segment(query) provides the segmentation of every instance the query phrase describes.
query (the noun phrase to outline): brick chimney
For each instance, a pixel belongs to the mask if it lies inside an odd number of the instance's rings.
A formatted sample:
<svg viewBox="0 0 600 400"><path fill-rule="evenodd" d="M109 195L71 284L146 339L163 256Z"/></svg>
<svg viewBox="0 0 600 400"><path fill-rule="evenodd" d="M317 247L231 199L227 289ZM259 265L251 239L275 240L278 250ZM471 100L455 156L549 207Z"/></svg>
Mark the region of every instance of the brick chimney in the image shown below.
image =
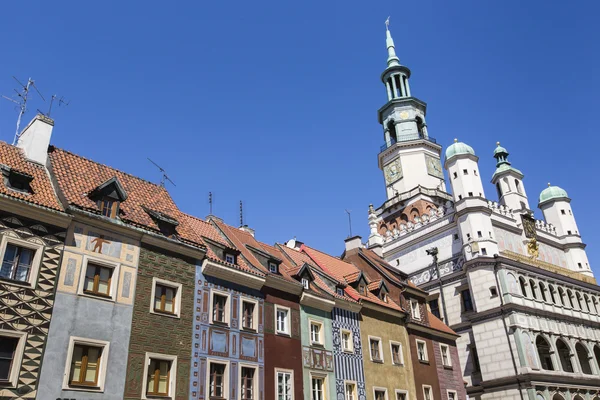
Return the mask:
<svg viewBox="0 0 600 400"><path fill-rule="evenodd" d="M17 143L17 147L21 148L24 152L27 159L41 164L45 166L47 159L47 151L49 146L54 123L52 119L38 113L23 130L20 135Z"/></svg>

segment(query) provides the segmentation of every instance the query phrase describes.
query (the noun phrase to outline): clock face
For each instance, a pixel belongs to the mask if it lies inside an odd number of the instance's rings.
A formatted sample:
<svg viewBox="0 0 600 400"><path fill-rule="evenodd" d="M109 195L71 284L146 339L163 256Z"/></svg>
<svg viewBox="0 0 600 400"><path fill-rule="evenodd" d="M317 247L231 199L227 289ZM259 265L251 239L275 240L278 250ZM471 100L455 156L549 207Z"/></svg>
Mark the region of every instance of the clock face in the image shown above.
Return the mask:
<svg viewBox="0 0 600 400"><path fill-rule="evenodd" d="M443 172L440 160L436 158L429 155L425 155L425 157L427 169L428 174L439 178L442 179L444 178Z"/></svg>
<svg viewBox="0 0 600 400"><path fill-rule="evenodd" d="M388 185L402 178L403 176L401 163L399 158L398 158L388 164L384 168L384 172L386 183Z"/></svg>

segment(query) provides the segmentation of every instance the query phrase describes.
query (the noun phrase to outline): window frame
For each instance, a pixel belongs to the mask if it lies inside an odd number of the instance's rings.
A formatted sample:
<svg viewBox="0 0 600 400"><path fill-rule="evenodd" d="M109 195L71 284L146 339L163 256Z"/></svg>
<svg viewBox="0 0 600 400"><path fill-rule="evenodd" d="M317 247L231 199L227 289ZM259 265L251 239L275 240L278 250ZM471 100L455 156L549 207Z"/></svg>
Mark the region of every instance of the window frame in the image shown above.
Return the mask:
<svg viewBox="0 0 600 400"><path fill-rule="evenodd" d="M219 399L226 399L229 392L229 388L230 364L229 360L213 359L208 358L207 362L205 382L205 388L206 392L204 397L209 400L212 398ZM211 364L217 364L224 365L225 367L223 375L223 391L226 396L220 397L210 397L210 370Z"/></svg>
<svg viewBox="0 0 600 400"><path fill-rule="evenodd" d="M357 382L352 380L344 380L344 400L358 400L357 389ZM348 399L347 394L347 386L352 386L353 388L353 394L352 399Z"/></svg>
<svg viewBox="0 0 600 400"><path fill-rule="evenodd" d="M390 339L390 349L392 364L395 365L400 365L404 366L404 359L403 348L402 343L395 341L391 341ZM393 346L396 345L399 347L399 357L400 361L401 362L397 363L394 361L394 355Z"/></svg>
<svg viewBox="0 0 600 400"><path fill-rule="evenodd" d="M324 345L324 325L322 321L315 320L313 319L309 319L309 337L311 345L315 345L322 346ZM314 341L313 339L313 335L312 328L313 325L319 326L319 336L318 341Z"/></svg>
<svg viewBox="0 0 600 400"><path fill-rule="evenodd" d="M146 352L144 358L144 365L142 387L142 394L141 399L145 400L159 397L168 398L175 398L174 394L176 393L177 371L177 356L162 354L160 353ZM148 369L152 359L171 362L169 373L168 392L167 396L162 396L150 395L149 398L147 394L148 374Z"/></svg>
<svg viewBox="0 0 600 400"><path fill-rule="evenodd" d="M116 302L118 290L120 269L121 263L109 261L94 257L93 257L84 254L82 264L77 291L77 295L102 300ZM85 281L88 265L90 262L101 267L110 268L112 269L111 282L109 290L109 295L105 295L89 293L86 293L84 289L85 285Z"/></svg>
<svg viewBox="0 0 600 400"><path fill-rule="evenodd" d="M405 395L405 400L409 400L409 392L407 390L399 389L395 389L395 396L396 394L395 400L398 400L398 395L401 394Z"/></svg>
<svg viewBox="0 0 600 400"><path fill-rule="evenodd" d="M423 396L424 400L434 400L433 390L431 385L422 385ZM428 393L430 394L429 399L426 395L426 389L428 389Z"/></svg>
<svg viewBox="0 0 600 400"><path fill-rule="evenodd" d="M292 370L280 368L275 368L275 377L274 381L275 387L275 398L278 398L279 381L278 378L279 374L286 374L290 375L291 388L290 391L291 398L289 400L294 400L294 390L295 392L294 383L294 371ZM284 395L284 400L288 399L285 399L285 393Z"/></svg>
<svg viewBox="0 0 600 400"><path fill-rule="evenodd" d="M384 392L384 400L388 400L388 392L387 388L383 387L373 386L372 391L373 389L373 399L376 400L377 400L377 398L376 394L379 390L379 392Z"/></svg>
<svg viewBox="0 0 600 400"><path fill-rule="evenodd" d="M268 264L269 272L274 274L278 274L279 272L279 268L277 264L273 262L269 262Z"/></svg>
<svg viewBox="0 0 600 400"><path fill-rule="evenodd" d="M313 399L313 379L317 379L321 380L323 384L322 389L322 400L329 400L328 397L328 375L326 374L318 373L310 371L309 374L309 379L310 387L309 385L310 400L315 400L317 399Z"/></svg>
<svg viewBox="0 0 600 400"><path fill-rule="evenodd" d="M370 336L369 334L368 338L368 342L369 356L371 361L373 362L380 363L384 363L384 356L382 346L382 340L380 337ZM378 359L374 359L373 356L371 346L371 341L374 340L378 341L378 347L380 358Z"/></svg>
<svg viewBox="0 0 600 400"><path fill-rule="evenodd" d="M411 310L411 314L412 318L417 320L421 320L421 315L419 302L413 299L411 299L410 302ZM416 303L416 308L414 308L414 306ZM416 309L416 313L415 315L415 311Z"/></svg>
<svg viewBox="0 0 600 400"><path fill-rule="evenodd" d="M275 311L274 315L275 321L275 333L279 335L285 335L290 336L291 334L291 323L290 319L291 315L291 308L275 304ZM277 318L278 316L278 310L280 309L287 312L286 313L286 322L285 327L287 331L280 331L278 328Z"/></svg>
<svg viewBox="0 0 600 400"><path fill-rule="evenodd" d="M341 328L340 331L340 339L342 350L343 352L348 353L352 353L354 352L353 339L353 334L351 330ZM349 346L347 349L344 345L344 334L348 334L349 336Z"/></svg>
<svg viewBox="0 0 600 400"><path fill-rule="evenodd" d="M243 363L238 363L238 394L239 394L238 399L242 400L242 368L246 368L254 370L252 381L252 391L253 395L251 400L260 400L260 393L258 383L258 365L249 364Z"/></svg>
<svg viewBox="0 0 600 400"><path fill-rule="evenodd" d="M302 278L301 279L301 283L303 287L304 290L309 290L310 286L310 280L308 278L304 277Z"/></svg>
<svg viewBox="0 0 600 400"><path fill-rule="evenodd" d="M241 304L239 317L240 325L241 329L243 330L258 331L258 310L259 304L257 300L242 296L240 296L240 304ZM244 303L248 303L254 306L252 314L252 326L248 327L244 326Z"/></svg>
<svg viewBox="0 0 600 400"><path fill-rule="evenodd" d="M210 311L209 309L210 324L230 326L231 322L231 293L211 288L210 293ZM225 304L224 315L224 321L214 321L214 299L216 295L221 296L226 298Z"/></svg>
<svg viewBox="0 0 600 400"><path fill-rule="evenodd" d="M227 263L235 265L236 257L234 254L225 252L224 255L224 261ZM232 261L228 261L228 257L231 257Z"/></svg>
<svg viewBox="0 0 600 400"><path fill-rule="evenodd" d="M11 362L10 372L7 380L2 383L2 388L16 388L18 383L19 374L21 369L26 341L28 335L27 332L15 331L0 329L0 337L15 338L19 341L18 342L14 351L14 356Z"/></svg>
<svg viewBox="0 0 600 400"><path fill-rule="evenodd" d="M28 279L25 281L14 280L5 278L0 278L0 280L16 286L34 287L36 286L43 253L44 245L42 244L30 242L26 240L6 235L3 235L0 244L0 269L3 262L8 244L28 249L34 252L29 273Z"/></svg>
<svg viewBox="0 0 600 400"><path fill-rule="evenodd" d="M181 298L182 284L154 277L153 276L152 283L151 297L150 308L150 313L163 316L174 318L180 318L181 310ZM167 311L155 310L154 303L157 285L169 287L175 289L174 306L174 312L170 313Z"/></svg>
<svg viewBox="0 0 600 400"><path fill-rule="evenodd" d="M443 367L452 367L452 363L450 350L450 346L446 344L440 343L439 342L440 350L440 355ZM443 354L444 356L444 348L445 348L447 352L446 352L448 360L448 364L445 364Z"/></svg>
<svg viewBox="0 0 600 400"><path fill-rule="evenodd" d="M419 362L429 362L427 347L427 342L423 340L417 339L415 339L416 350L417 358ZM421 359L419 356L419 344L421 343L423 344L424 352L424 359Z"/></svg>
<svg viewBox="0 0 600 400"><path fill-rule="evenodd" d="M451 393L454 394L454 400L458 400L458 394L456 390L453 390L447 389L447 399L450 400L450 395Z"/></svg>
<svg viewBox="0 0 600 400"><path fill-rule="evenodd" d="M95 392L104 392L104 391L110 346L110 342L101 340L71 336L70 336L68 345L65 369L62 386L63 390ZM97 386L72 385L70 384L69 380L71 373L71 366L73 358L73 352L76 344L78 345L103 348L98 369Z"/></svg>

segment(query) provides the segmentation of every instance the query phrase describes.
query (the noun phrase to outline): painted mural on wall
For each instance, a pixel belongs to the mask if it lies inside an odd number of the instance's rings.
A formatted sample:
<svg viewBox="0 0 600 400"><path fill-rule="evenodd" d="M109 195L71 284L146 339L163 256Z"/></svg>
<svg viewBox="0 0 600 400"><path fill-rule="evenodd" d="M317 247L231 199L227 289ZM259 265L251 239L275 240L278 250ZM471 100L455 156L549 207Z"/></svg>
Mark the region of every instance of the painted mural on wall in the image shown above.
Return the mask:
<svg viewBox="0 0 600 400"><path fill-rule="evenodd" d="M439 263L439 268L440 276L444 276L460 270L461 270L463 265L465 261L463 255L457 255L452 259L445 261ZM419 285L438 279L438 274L436 266L431 266L423 270L416 272L413 276L409 277L409 280L416 285Z"/></svg>
<svg viewBox="0 0 600 400"><path fill-rule="evenodd" d="M500 251L506 250L517 254L526 255L528 254L526 247L528 241L523 239L521 236L505 230L495 228L494 231L498 243L498 247ZM537 259L558 266L565 268L568 268L566 257L563 251L538 241L539 251Z"/></svg>

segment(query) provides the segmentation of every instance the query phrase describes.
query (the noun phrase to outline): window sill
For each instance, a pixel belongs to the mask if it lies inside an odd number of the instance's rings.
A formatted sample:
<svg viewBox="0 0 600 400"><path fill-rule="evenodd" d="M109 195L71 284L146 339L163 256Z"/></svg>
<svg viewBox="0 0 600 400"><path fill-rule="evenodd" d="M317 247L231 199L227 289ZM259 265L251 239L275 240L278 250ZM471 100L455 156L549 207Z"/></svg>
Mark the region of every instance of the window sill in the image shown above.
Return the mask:
<svg viewBox="0 0 600 400"><path fill-rule="evenodd" d="M0 281L4 282L11 285L27 288L33 289L34 285L29 281L25 281L15 280L7 278L0 278Z"/></svg>
<svg viewBox="0 0 600 400"><path fill-rule="evenodd" d="M321 343L315 342L311 342L311 345L315 347L323 348L325 346Z"/></svg>
<svg viewBox="0 0 600 400"><path fill-rule="evenodd" d="M78 295L83 297L90 298L98 300L110 302L114 303L117 301L110 296L105 296L90 294L83 292L78 292Z"/></svg>
<svg viewBox="0 0 600 400"><path fill-rule="evenodd" d="M212 324L218 326L225 327L229 327L229 324L226 322L216 321L212 321Z"/></svg>
<svg viewBox="0 0 600 400"><path fill-rule="evenodd" d="M422 364L424 364L429 365L429 363L430 365L429 360L420 360L419 358L419 362Z"/></svg>
<svg viewBox="0 0 600 400"><path fill-rule="evenodd" d="M177 314L176 313L164 312L151 309L150 312L152 314L178 319L180 319L180 316Z"/></svg>
<svg viewBox="0 0 600 400"><path fill-rule="evenodd" d="M400 367L404 367L404 364L402 363L397 363L393 362L392 364L395 366Z"/></svg>
<svg viewBox="0 0 600 400"><path fill-rule="evenodd" d="M373 359L372 362L380 364L383 364L384 363L383 360L379 359Z"/></svg>
<svg viewBox="0 0 600 400"><path fill-rule="evenodd" d="M354 350L352 349L343 349L343 352L347 354L354 354Z"/></svg>
<svg viewBox="0 0 600 400"><path fill-rule="evenodd" d="M445 365L442 367L446 370L453 370L453 367L450 365Z"/></svg>
<svg viewBox="0 0 600 400"><path fill-rule="evenodd" d="M287 332L277 331L276 330L276 335L279 336L287 337L291 337L291 334Z"/></svg>
<svg viewBox="0 0 600 400"><path fill-rule="evenodd" d="M257 331L257 330L253 328L244 327L243 326L242 331L252 333L256 333Z"/></svg>
<svg viewBox="0 0 600 400"><path fill-rule="evenodd" d="M104 389L98 386L86 385L68 384L67 386L63 386L63 390L82 391L86 392L90 392L103 393Z"/></svg>

